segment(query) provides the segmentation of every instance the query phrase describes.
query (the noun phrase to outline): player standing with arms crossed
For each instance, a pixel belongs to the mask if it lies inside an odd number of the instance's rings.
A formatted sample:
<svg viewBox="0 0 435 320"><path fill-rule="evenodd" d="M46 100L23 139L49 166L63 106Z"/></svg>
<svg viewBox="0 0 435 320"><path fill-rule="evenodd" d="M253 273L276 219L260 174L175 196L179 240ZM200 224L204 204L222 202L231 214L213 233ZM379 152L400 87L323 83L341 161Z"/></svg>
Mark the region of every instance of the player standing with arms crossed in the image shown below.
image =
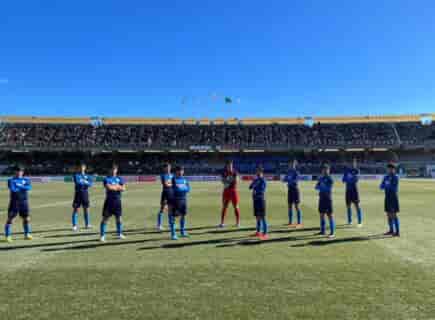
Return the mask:
<svg viewBox="0 0 435 320"><path fill-rule="evenodd" d="M346 169L342 178L342 182L345 183L346 189L346 193L345 198L347 210L347 221L348 225L352 225L352 204L354 205L357 212L357 217L358 227L362 227L362 216L363 218L362 210L360 207L360 202L358 186L359 176L359 171L357 167L357 161L355 158L353 161L353 166L350 168L346 168Z"/></svg>
<svg viewBox="0 0 435 320"><path fill-rule="evenodd" d="M173 194L172 181L174 176L171 172L171 166L169 162L164 165L164 171L161 175L160 178L162 186L162 189L160 203L160 210L157 216L157 230L162 231L163 229L163 222L164 212L168 207L168 203L171 198Z"/></svg>
<svg viewBox="0 0 435 320"><path fill-rule="evenodd" d="M222 181L224 188L222 197L223 205L221 215L221 222L219 226L221 228L225 227L225 219L228 206L231 201L233 206L236 219L236 226L240 228L240 219L239 198L239 194L237 189L238 179L238 174L235 170L233 166L233 161L227 161L225 167L224 171L222 175Z"/></svg>
<svg viewBox="0 0 435 320"><path fill-rule="evenodd" d="M186 231L186 225L187 205L187 194L191 191L190 186L188 181L184 176L184 167L176 167L176 173L172 180L172 184L173 192L171 197L169 201L169 219L171 238L173 240L178 240L176 233L176 218L180 216L180 229L181 237L190 237Z"/></svg>
<svg viewBox="0 0 435 320"><path fill-rule="evenodd" d="M262 167L258 167L256 174L257 175L253 182L250 184L249 188L252 192L253 201L254 215L256 218L256 232L255 236L262 240L268 240L268 225L266 219L266 205L265 194L267 185L266 181L264 177L264 172Z"/></svg>
<svg viewBox="0 0 435 320"><path fill-rule="evenodd" d="M72 207L73 205L72 222L72 230L77 232L78 228L78 210L81 206L83 208L83 212L85 224L85 228L88 229L91 227L90 222L89 208L90 204L89 197L89 188L92 187L93 183L92 177L86 174L86 170L87 168L86 164L80 164L80 173L74 174L73 178L75 189L74 197Z"/></svg>
<svg viewBox="0 0 435 320"><path fill-rule="evenodd" d="M283 181L287 183L288 191L288 226L292 227L301 228L302 226L302 213L299 206L300 202L300 193L298 183L299 177L299 173L297 170L297 160L293 160L293 162L289 162L289 170ZM297 213L297 222L295 225L293 222L293 206Z"/></svg>
<svg viewBox="0 0 435 320"><path fill-rule="evenodd" d="M104 178L103 183L104 187L106 190L106 198L103 206L102 219L100 226L100 241L105 242L106 240L107 222L112 215L114 215L116 219L116 227L118 239L126 239L122 232L123 228L122 221L122 202L121 200L122 194L126 189L124 181L121 177L118 176L118 166L113 164L112 170L110 175Z"/></svg>
<svg viewBox="0 0 435 320"><path fill-rule="evenodd" d="M329 238L335 238L335 223L333 214L333 210L332 191L334 181L330 175L330 168L328 164L322 164L322 174L319 178L315 188L319 193L319 203L320 225L320 235L326 235L326 223L325 216L329 217L330 231Z"/></svg>
<svg viewBox="0 0 435 320"><path fill-rule="evenodd" d="M8 243L13 242L12 235L12 227L13 221L18 214L22 219L23 223L24 237L27 241L32 239L31 231L30 218L30 213L28 201L28 193L32 188L30 179L24 177L24 168L20 167L16 167L16 175L8 180L8 188L10 192L10 198L8 210L8 215L7 220L5 226L5 238Z"/></svg>
<svg viewBox="0 0 435 320"><path fill-rule="evenodd" d="M385 194L385 198L384 209L387 215L389 230L384 235L392 235L396 237L400 237L400 224L399 219L397 215L400 211L399 198L398 199L399 182L399 178L396 172L396 164L390 163L387 167L388 173L384 177L380 186L380 190L384 190Z"/></svg>

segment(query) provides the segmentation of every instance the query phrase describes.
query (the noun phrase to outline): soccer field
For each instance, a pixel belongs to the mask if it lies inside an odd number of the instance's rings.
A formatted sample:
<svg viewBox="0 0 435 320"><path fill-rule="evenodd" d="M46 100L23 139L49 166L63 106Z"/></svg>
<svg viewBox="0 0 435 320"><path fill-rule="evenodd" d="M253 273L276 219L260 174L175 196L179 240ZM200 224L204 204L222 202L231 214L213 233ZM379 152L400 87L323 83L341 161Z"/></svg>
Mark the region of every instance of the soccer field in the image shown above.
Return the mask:
<svg viewBox="0 0 435 320"><path fill-rule="evenodd" d="M54 319L58 320L93 319L384 319L435 319L435 181L400 181L402 238L385 238L386 223L383 211L383 193L378 190L378 182L361 181L360 185L362 205L365 215L364 228L345 227L344 187L337 181L334 194L338 238L331 240L315 235L318 230L317 196L310 181L301 183L305 228L296 230L287 228L286 189L281 183L269 183L267 192L268 218L271 228L270 240L261 242L251 237L255 225L247 184L241 183L242 228L216 229L219 222L221 185L217 183L193 183L190 197L188 222L191 238L171 242L168 232L158 233L154 229L161 187L157 184L130 184L123 198L126 240L117 240L112 233L104 244L98 242L98 229L104 192L101 186L96 185L91 192L93 207L91 211L93 231L70 232L72 183L35 184L31 195L34 241L23 241L21 222L16 219L13 244L0 243L0 319ZM0 193L0 219L4 224L8 192L2 186ZM233 225L234 217L229 210L227 223ZM108 229L114 231L114 220ZM144 231L144 218L148 227Z"/></svg>

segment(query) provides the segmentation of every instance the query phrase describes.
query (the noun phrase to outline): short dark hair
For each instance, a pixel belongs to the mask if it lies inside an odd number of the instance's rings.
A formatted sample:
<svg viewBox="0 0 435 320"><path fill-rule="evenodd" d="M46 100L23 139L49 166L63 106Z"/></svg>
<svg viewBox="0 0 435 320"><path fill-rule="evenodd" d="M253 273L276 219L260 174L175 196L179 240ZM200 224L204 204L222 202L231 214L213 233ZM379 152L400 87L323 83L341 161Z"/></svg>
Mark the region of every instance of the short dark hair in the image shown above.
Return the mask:
<svg viewBox="0 0 435 320"><path fill-rule="evenodd" d="M177 171L185 170L184 169L184 167L182 166L177 165L175 169Z"/></svg>
<svg viewBox="0 0 435 320"><path fill-rule="evenodd" d="M227 165L233 164L233 160L228 160L224 163Z"/></svg>
<svg viewBox="0 0 435 320"><path fill-rule="evenodd" d="M388 162L387 168L394 169L398 168L397 167L397 165L395 163L391 162L389 164Z"/></svg>
<svg viewBox="0 0 435 320"><path fill-rule="evenodd" d="M264 168L261 166L257 166L256 170L261 173L264 173Z"/></svg>
<svg viewBox="0 0 435 320"><path fill-rule="evenodd" d="M330 166L328 162L324 162L321 166L322 171L323 170L328 169L330 169Z"/></svg>
<svg viewBox="0 0 435 320"><path fill-rule="evenodd" d="M16 172L20 171L24 171L25 169L23 165L15 165L14 167L14 171Z"/></svg>

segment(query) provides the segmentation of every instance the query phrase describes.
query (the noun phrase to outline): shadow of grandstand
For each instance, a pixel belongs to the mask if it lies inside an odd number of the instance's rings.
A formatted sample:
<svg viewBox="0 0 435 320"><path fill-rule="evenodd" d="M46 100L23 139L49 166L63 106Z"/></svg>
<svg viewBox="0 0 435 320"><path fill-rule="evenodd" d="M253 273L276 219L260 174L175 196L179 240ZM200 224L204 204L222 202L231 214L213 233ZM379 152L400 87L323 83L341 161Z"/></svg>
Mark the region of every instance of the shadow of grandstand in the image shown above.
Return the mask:
<svg viewBox="0 0 435 320"><path fill-rule="evenodd" d="M358 242L368 241L375 240L380 240L385 239L393 237L392 236L381 234L375 234L377 235L363 236L349 237L343 238L327 239L311 241L307 243L294 245L291 247L296 247L317 246L325 246L329 245L345 243Z"/></svg>

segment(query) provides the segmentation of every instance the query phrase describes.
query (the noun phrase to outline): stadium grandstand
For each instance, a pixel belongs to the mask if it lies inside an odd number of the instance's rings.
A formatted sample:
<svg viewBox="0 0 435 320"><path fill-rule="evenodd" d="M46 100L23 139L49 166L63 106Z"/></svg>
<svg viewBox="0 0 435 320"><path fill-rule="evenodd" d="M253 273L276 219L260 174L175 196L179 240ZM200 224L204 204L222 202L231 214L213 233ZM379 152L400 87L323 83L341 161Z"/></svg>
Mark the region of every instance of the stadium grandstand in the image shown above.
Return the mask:
<svg viewBox="0 0 435 320"><path fill-rule="evenodd" d="M267 172L277 174L286 170L288 159L296 158L301 162L301 172L317 172L321 161L330 160L333 170L338 172L354 157L358 157L363 173L383 173L385 161L395 160L399 162L402 170L413 176L425 176L431 174L429 169L435 162L435 126L432 122L433 114L420 115L312 118L228 119L212 119L109 118L95 117L83 118L23 117L7 116L0 118L0 162L3 173L9 173L11 163L24 162L32 174L60 174L69 173L79 161L87 161L94 172L106 170L114 160L120 163L125 174L154 174L159 172L161 162L168 160L184 165L190 174L212 174L220 170L225 159L233 159L242 173L253 173L256 165L262 164Z"/></svg>

